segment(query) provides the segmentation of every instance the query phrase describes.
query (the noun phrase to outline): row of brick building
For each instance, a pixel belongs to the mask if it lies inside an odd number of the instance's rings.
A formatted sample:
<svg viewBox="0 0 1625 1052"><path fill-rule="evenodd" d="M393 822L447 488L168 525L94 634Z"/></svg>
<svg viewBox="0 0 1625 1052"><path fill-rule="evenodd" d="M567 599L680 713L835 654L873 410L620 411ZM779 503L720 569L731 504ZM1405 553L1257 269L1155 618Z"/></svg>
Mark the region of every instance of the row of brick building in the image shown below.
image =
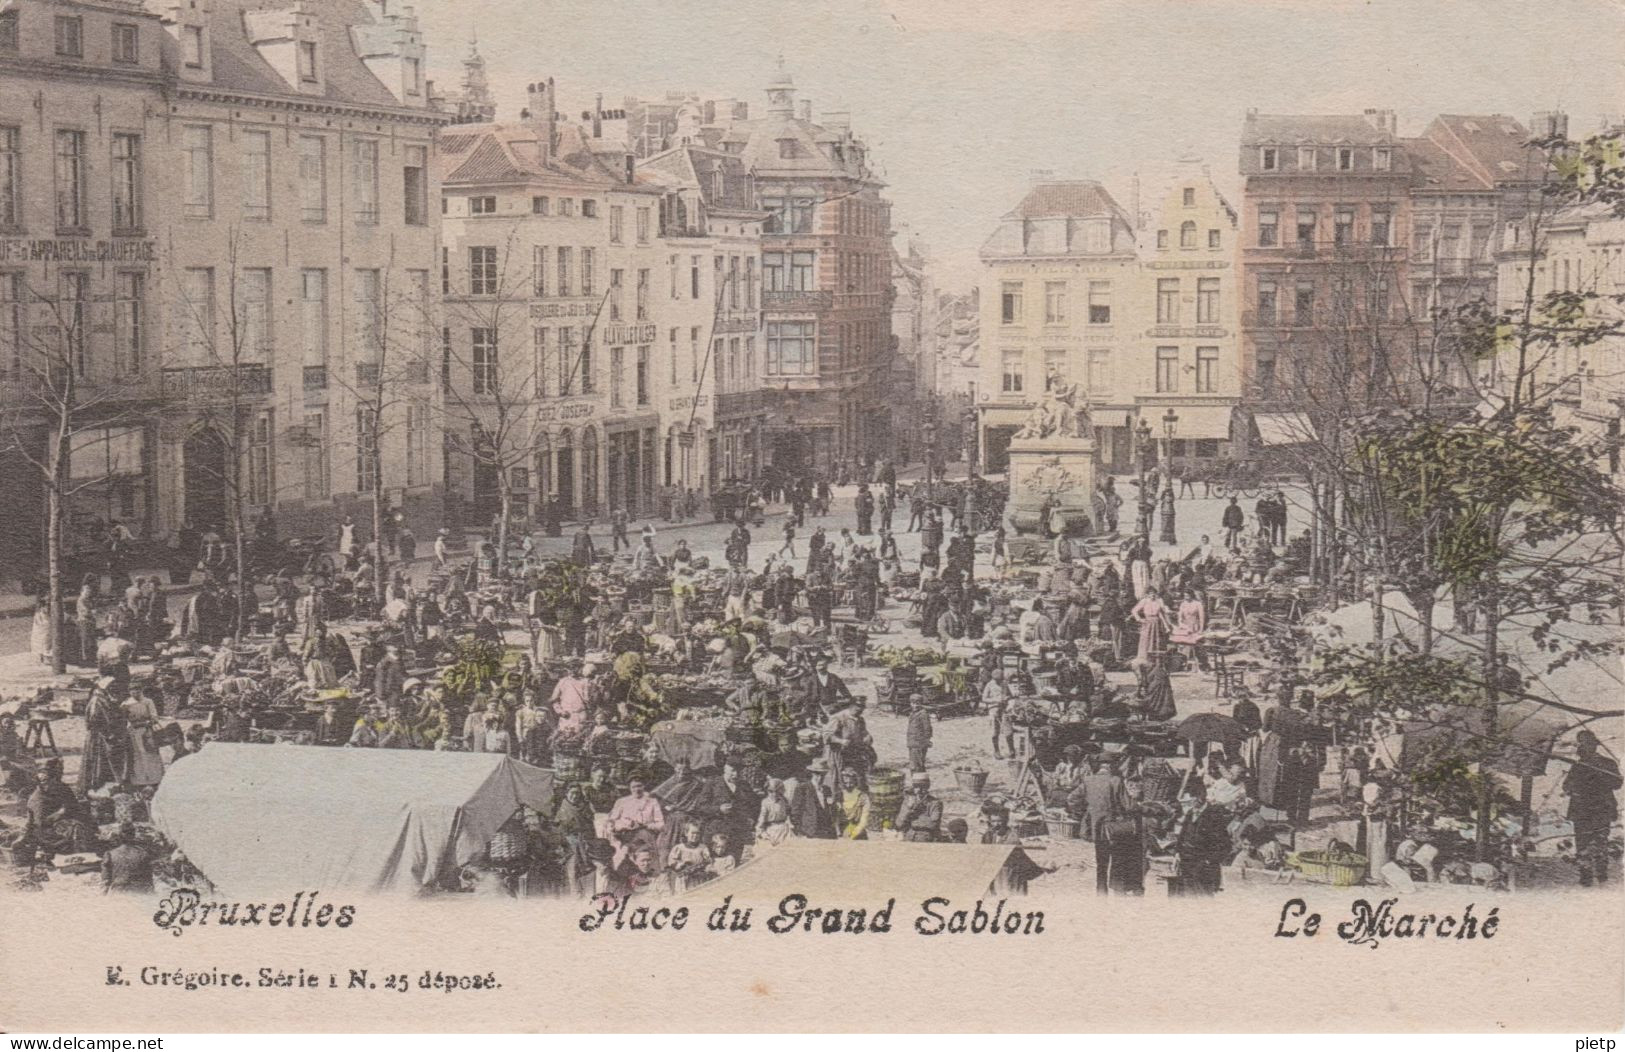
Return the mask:
<svg viewBox="0 0 1625 1052"><path fill-rule="evenodd" d="M6 435L0 482L16 498L0 506L0 579L20 577L43 552L44 477L64 362L73 382L67 547L89 547L112 520L156 541L227 523L239 492L251 520L273 510L284 533L324 530L348 514L364 522L379 499L426 531L451 518L485 522L506 496L518 514L603 515L616 506L651 514L665 497L780 468L803 471L883 453L889 440L890 213L864 144L841 113L816 121L783 71L768 85L766 110L686 96L674 104L562 113L551 80L532 84L525 111L499 123L483 62L472 48L455 92L426 80L426 48L411 8L369 0L22 0L0 9L0 422Z"/></svg>
<svg viewBox="0 0 1625 1052"><path fill-rule="evenodd" d="M1493 358L1475 363L1449 343L1446 319L1470 304L1506 306L1497 271L1528 248L1517 241L1524 217L1541 201L1548 156L1530 141L1568 133L1563 113L1540 113L1531 126L1501 114L1438 116L1416 136L1401 136L1394 111L1372 109L1356 115L1246 115L1240 142L1241 208L1233 209L1194 163L1183 164L1169 191L1132 216L1099 183L1038 180L985 246L978 389L974 390L983 465L998 471L1005 446L1053 377L1087 389L1099 448L1107 465L1126 468L1149 437L1163 454L1200 465L1314 438L1317 418L1328 418L1426 381L1435 398L1471 400L1493 387ZM1545 288L1563 286L1555 263Z"/></svg>

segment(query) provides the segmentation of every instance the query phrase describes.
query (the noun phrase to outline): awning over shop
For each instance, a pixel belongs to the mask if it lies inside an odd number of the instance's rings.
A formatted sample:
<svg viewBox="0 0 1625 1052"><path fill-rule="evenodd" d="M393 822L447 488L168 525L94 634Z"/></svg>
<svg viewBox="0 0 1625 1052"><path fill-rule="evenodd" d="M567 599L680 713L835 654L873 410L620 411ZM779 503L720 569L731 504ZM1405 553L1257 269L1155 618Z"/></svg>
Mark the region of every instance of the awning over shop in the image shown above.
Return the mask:
<svg viewBox="0 0 1625 1052"><path fill-rule="evenodd" d="M151 805L153 822L222 891L350 888L411 892L432 884L475 857L521 804L546 812L552 800L552 773L500 754L327 748L290 745L252 745L215 742L176 763L166 774Z"/></svg>
<svg viewBox="0 0 1625 1052"><path fill-rule="evenodd" d="M1277 413L1255 413L1253 419L1261 444L1267 446L1293 445L1316 441L1318 436L1313 424L1307 414L1296 412Z"/></svg>
<svg viewBox="0 0 1625 1052"><path fill-rule="evenodd" d="M761 852L725 877L705 884L699 893L712 899L731 894L736 902L774 904L790 893L805 895L810 903L852 903L861 898L874 899L877 906L896 896L900 912L934 895L949 898L957 908L967 908L980 896L1024 893L1027 883L1042 872L1021 847L1000 845L964 845L871 840L865 841L794 838Z"/></svg>
<svg viewBox="0 0 1625 1052"><path fill-rule="evenodd" d="M1177 440L1230 440L1232 408L1228 406L1140 406L1140 418L1150 423L1154 434L1159 437L1164 436L1163 425L1164 418L1170 407L1177 417L1173 437ZM1097 423L1103 418L1096 416Z"/></svg>

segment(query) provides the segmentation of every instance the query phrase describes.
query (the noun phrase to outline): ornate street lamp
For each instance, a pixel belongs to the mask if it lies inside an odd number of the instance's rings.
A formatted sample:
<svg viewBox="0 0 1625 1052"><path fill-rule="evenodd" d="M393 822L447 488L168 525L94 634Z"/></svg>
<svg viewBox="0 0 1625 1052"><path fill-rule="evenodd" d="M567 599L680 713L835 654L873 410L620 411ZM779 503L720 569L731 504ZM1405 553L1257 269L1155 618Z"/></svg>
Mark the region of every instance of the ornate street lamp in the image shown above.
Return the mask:
<svg viewBox="0 0 1625 1052"><path fill-rule="evenodd" d="M1126 415L1125 420L1133 439L1132 449L1138 472L1138 497L1137 534L1149 535L1154 504L1152 496L1147 493L1145 454L1151 449L1152 431L1149 422L1142 418L1135 427L1133 415Z"/></svg>
<svg viewBox="0 0 1625 1052"><path fill-rule="evenodd" d="M1174 494L1172 482L1172 444L1179 416L1170 408L1162 418L1167 445L1164 461L1165 488L1161 496L1162 523L1161 542L1167 544L1176 544L1174 508Z"/></svg>

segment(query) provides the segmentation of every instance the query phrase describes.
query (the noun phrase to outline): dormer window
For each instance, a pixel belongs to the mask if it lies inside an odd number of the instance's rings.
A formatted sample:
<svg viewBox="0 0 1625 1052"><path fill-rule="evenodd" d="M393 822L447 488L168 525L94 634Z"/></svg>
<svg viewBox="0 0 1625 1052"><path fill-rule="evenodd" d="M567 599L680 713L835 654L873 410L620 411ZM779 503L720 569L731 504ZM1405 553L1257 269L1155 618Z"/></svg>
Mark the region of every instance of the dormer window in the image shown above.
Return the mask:
<svg viewBox="0 0 1625 1052"><path fill-rule="evenodd" d="M1392 170L1392 149L1385 147L1378 147L1373 149L1373 166L1375 170L1382 171Z"/></svg>
<svg viewBox="0 0 1625 1052"><path fill-rule="evenodd" d="M1337 148L1337 166L1340 171L1348 171L1353 169L1353 156L1354 152L1352 148L1344 147Z"/></svg>
<svg viewBox="0 0 1625 1052"><path fill-rule="evenodd" d="M799 157L798 141L792 138L787 138L778 140L779 152L780 159L789 159Z"/></svg>
<svg viewBox="0 0 1625 1052"><path fill-rule="evenodd" d="M203 26L184 26L182 31L183 61L187 67L198 69L203 68Z"/></svg>
<svg viewBox="0 0 1625 1052"><path fill-rule="evenodd" d="M1313 171L1316 167L1316 151L1314 147L1299 147L1297 154L1297 166L1300 171Z"/></svg>
<svg viewBox="0 0 1625 1052"><path fill-rule="evenodd" d="M1263 147L1260 151L1260 163L1263 171L1274 171L1279 169L1279 153L1276 147Z"/></svg>
<svg viewBox="0 0 1625 1052"><path fill-rule="evenodd" d="M83 19L78 16L59 16L55 17L55 51L58 56L73 58L83 58Z"/></svg>
<svg viewBox="0 0 1625 1052"><path fill-rule="evenodd" d="M313 83L317 81L317 43L308 41L299 41L297 49L298 75L301 82Z"/></svg>
<svg viewBox="0 0 1625 1052"><path fill-rule="evenodd" d="M134 65L139 63L139 34L137 26L129 23L114 23L111 29L112 61L121 64Z"/></svg>

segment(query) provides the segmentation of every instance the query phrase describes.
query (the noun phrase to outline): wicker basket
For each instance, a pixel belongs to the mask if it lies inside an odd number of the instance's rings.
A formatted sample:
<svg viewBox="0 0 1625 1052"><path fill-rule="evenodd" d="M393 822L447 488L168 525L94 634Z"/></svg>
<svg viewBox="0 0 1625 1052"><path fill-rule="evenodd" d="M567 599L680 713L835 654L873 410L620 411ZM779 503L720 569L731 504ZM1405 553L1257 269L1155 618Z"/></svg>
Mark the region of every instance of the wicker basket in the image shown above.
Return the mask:
<svg viewBox="0 0 1625 1052"><path fill-rule="evenodd" d="M954 771L956 782L960 789L979 795L983 792L988 778L988 771L978 768L956 767Z"/></svg>
<svg viewBox="0 0 1625 1052"><path fill-rule="evenodd" d="M1314 881L1329 883L1334 886L1344 887L1358 885L1364 878L1369 860L1364 855L1342 855L1332 860L1325 851L1306 851L1297 853L1289 857L1289 865L1303 874L1305 878Z"/></svg>
<svg viewBox="0 0 1625 1052"><path fill-rule="evenodd" d="M1070 816L1044 815L1043 821L1049 836L1054 839L1078 839L1080 834L1079 830L1080 826L1079 820Z"/></svg>

